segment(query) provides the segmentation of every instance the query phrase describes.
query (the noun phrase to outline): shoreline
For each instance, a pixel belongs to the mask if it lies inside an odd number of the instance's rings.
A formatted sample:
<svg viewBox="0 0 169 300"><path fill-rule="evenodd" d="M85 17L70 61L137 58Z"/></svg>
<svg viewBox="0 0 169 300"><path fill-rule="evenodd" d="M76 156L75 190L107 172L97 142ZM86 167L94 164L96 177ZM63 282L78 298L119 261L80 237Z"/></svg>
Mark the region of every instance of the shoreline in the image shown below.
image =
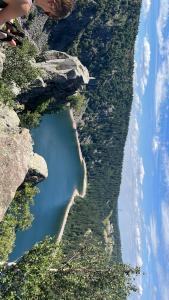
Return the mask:
<svg viewBox="0 0 169 300"><path fill-rule="evenodd" d="M59 231L57 238L57 242L60 242L64 233L64 230L66 225L70 210L75 201L75 198L78 196L82 198L84 198L86 194L87 188L87 169L85 161L82 155L82 153L77 128L76 122L75 122L72 109L69 109L69 113L73 128L75 130L75 134L78 151L79 158L83 168L84 176L83 181L83 185L82 192L80 192L75 188L71 197L69 201L68 202L64 215L60 230Z"/></svg>
<svg viewBox="0 0 169 300"><path fill-rule="evenodd" d="M114 231L113 224L111 222L112 211L110 211L109 215L104 219L102 223L103 223L104 227L104 237L106 246L105 249L109 257L111 257L113 252L114 239L113 236Z"/></svg>
<svg viewBox="0 0 169 300"><path fill-rule="evenodd" d="M70 108L69 113L72 123L73 129L75 130L75 134L78 150L79 158L81 162L83 168L84 174L83 185L83 189L81 193L78 195L83 198L84 198L86 194L87 186L87 170L86 163L82 155L81 147L79 139L78 130L77 132L77 127L73 114L73 110L71 109Z"/></svg>

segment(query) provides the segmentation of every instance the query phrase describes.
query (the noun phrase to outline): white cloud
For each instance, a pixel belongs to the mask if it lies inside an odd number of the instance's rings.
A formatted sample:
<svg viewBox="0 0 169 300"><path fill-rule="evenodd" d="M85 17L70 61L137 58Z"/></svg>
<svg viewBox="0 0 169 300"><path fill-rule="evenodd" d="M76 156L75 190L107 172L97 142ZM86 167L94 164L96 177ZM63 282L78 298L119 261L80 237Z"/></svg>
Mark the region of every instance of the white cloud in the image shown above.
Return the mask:
<svg viewBox="0 0 169 300"><path fill-rule="evenodd" d="M163 157L163 162L164 178L165 183L169 189L169 156L166 149L164 148L162 149Z"/></svg>
<svg viewBox="0 0 169 300"><path fill-rule="evenodd" d="M148 261L150 261L151 253L151 249L150 242L147 235L146 235L145 239L146 237L146 247L147 253Z"/></svg>
<svg viewBox="0 0 169 300"><path fill-rule="evenodd" d="M140 183L142 186L144 178L145 174L144 165L143 164L143 160L141 156L140 161L140 167L139 165L140 169L139 171L140 177Z"/></svg>
<svg viewBox="0 0 169 300"><path fill-rule="evenodd" d="M159 284L160 296L160 300L168 300L169 294L169 287L168 283L169 281L169 277L167 273L158 262L157 264L157 272Z"/></svg>
<svg viewBox="0 0 169 300"><path fill-rule="evenodd" d="M161 0L160 3L159 15L156 23L157 33L161 56L164 58L158 71L156 80L155 97L155 106L157 125L157 129L159 129L158 127L160 119L160 108L162 103L166 100L168 88L169 68L169 39L167 35L166 34L165 29L167 25L169 18L169 1L167 0Z"/></svg>
<svg viewBox="0 0 169 300"><path fill-rule="evenodd" d="M158 244L159 244L157 232L157 227L156 222L154 216L151 216L150 219L150 223L149 227L151 242L153 252L154 256L157 256Z"/></svg>
<svg viewBox="0 0 169 300"><path fill-rule="evenodd" d="M141 234L140 229L138 224L137 223L135 230L135 239L137 251L139 253L141 250Z"/></svg>
<svg viewBox="0 0 169 300"><path fill-rule="evenodd" d="M140 133L139 132L139 129L138 122L136 118L134 118L133 122L134 120L133 125L134 128L133 128L136 134Z"/></svg>
<svg viewBox="0 0 169 300"><path fill-rule="evenodd" d="M161 0L160 3L159 15L156 24L158 38L161 54L163 53L165 45L164 37L163 32L167 24L168 19L169 15L169 1L167 0Z"/></svg>
<svg viewBox="0 0 169 300"><path fill-rule="evenodd" d="M167 55L165 60L162 63L157 73L155 89L155 107L156 119L157 129L159 124L160 118L160 108L162 103L166 100L167 96L168 87L169 69L169 47L168 49L168 55Z"/></svg>
<svg viewBox="0 0 169 300"><path fill-rule="evenodd" d="M137 255L136 260L136 264L138 267L142 267L143 265L143 261L141 256L139 255Z"/></svg>
<svg viewBox="0 0 169 300"><path fill-rule="evenodd" d="M138 80L138 75L137 71L138 67L138 64L136 60L134 60L134 68L133 83L134 88L135 90L138 86L139 85ZM137 47L136 45L137 41L136 40L135 47L135 52Z"/></svg>
<svg viewBox="0 0 169 300"><path fill-rule="evenodd" d="M156 286L154 286L156 285L152 286L151 291L151 299L154 300L159 300L157 298L157 294L158 290Z"/></svg>
<svg viewBox="0 0 169 300"><path fill-rule="evenodd" d="M169 255L169 205L168 203L163 201L161 207L161 212L162 226L163 238L165 247L168 252Z"/></svg>
<svg viewBox="0 0 169 300"><path fill-rule="evenodd" d="M160 143L159 137L158 136L154 136L152 142L152 148L153 152L155 152L159 149Z"/></svg>
<svg viewBox="0 0 169 300"><path fill-rule="evenodd" d="M141 114L142 112L142 107L141 100L138 94L135 92L133 100L133 109L134 109L136 113Z"/></svg>
<svg viewBox="0 0 169 300"><path fill-rule="evenodd" d="M150 9L151 5L151 0L143 0L142 4L143 6L143 14L146 16L148 13Z"/></svg>
<svg viewBox="0 0 169 300"><path fill-rule="evenodd" d="M143 287L140 285L136 286L138 287L138 292L141 296L143 293Z"/></svg>
<svg viewBox="0 0 169 300"><path fill-rule="evenodd" d="M147 37L144 37L143 46L143 53L141 65L142 72L142 76L140 80L140 84L142 92L142 94L144 94L146 86L147 86L148 79L149 73L150 62L151 54L150 44Z"/></svg>
<svg viewBox="0 0 169 300"><path fill-rule="evenodd" d="M144 43L143 41L144 49L144 54L143 52L144 58L144 69L147 76L149 72L150 55L151 56L150 44L147 37L144 37Z"/></svg>

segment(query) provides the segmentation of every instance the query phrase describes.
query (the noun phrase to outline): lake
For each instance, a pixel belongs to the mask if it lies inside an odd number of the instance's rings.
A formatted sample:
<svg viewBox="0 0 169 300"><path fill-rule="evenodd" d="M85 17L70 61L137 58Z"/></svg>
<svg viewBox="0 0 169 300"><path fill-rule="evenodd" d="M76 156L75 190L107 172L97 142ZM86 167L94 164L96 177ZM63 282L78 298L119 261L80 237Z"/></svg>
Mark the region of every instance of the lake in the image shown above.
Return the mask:
<svg viewBox="0 0 169 300"><path fill-rule="evenodd" d="M14 261L33 246L37 242L42 240L47 235L56 235L60 229L66 207L72 195L75 188L81 193L83 189L84 170L79 157L78 148L75 134L75 130L72 125L72 121L68 110L56 114L52 114L43 116L40 126L32 131L32 134L34 142L34 152L35 152L43 156L47 162L49 175L47 179L42 182L38 185L40 192L35 198L35 204L31 209L35 219L34 220L31 228L26 231L21 232L17 232L16 245L13 252L10 256L10 260Z"/></svg>

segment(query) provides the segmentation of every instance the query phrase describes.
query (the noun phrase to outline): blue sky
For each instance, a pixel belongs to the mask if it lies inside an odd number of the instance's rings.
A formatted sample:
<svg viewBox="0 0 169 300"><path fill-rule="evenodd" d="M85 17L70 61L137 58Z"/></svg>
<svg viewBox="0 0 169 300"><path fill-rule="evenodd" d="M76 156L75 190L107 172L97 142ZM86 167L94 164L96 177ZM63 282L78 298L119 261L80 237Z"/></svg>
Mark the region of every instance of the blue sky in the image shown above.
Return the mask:
<svg viewBox="0 0 169 300"><path fill-rule="evenodd" d="M144 300L169 300L169 101L169 0L144 0L142 4L142 8L139 31L135 47L134 97L127 140L125 148L121 189L119 199L119 219L122 243L122 249L124 261L133 265L140 265L142 270L145 274L138 278L137 283L139 289L139 293L129 298L135 300L139 299Z"/></svg>

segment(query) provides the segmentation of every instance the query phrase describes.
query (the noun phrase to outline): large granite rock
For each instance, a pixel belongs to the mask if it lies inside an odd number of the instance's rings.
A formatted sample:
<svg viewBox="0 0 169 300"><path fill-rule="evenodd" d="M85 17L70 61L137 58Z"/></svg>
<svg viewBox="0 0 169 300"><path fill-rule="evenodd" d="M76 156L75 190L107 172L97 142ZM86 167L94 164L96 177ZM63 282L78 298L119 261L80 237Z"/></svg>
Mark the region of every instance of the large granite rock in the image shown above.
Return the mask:
<svg viewBox="0 0 169 300"><path fill-rule="evenodd" d="M39 155L36 153L34 153L29 163L29 168L28 172L26 176L26 181L29 181L33 183L34 184L36 184L40 182L46 178L48 177L48 171L47 167L46 162L43 157Z"/></svg>
<svg viewBox="0 0 169 300"><path fill-rule="evenodd" d="M47 177L47 168L46 163L43 158L37 156L33 153L32 140L31 136L28 129L22 128L19 127L19 119L16 113L11 109L5 106L1 105L0 108L0 222L14 197L17 189L23 182L27 174L31 169L31 175L34 179L36 173L36 183L40 181L43 178Z"/></svg>
<svg viewBox="0 0 169 300"><path fill-rule="evenodd" d="M55 99L56 104L60 103L64 104L66 101L66 97L75 93L79 89L88 83L90 79L89 74L87 68L83 66L77 57L73 57L63 52L51 50L45 52L39 56L34 64L34 66L40 69L41 74L41 78L36 79L29 87L27 91L23 91L18 97L19 102L25 105L28 109L35 109L43 99L44 101L50 99L50 98Z"/></svg>
<svg viewBox="0 0 169 300"><path fill-rule="evenodd" d="M43 78L45 81L52 80L62 79L64 83L66 78L66 80L72 79L81 78L81 84L88 84L89 80L89 74L87 68L83 66L77 57L75 57L71 56L66 53L53 50L52 50L44 52L38 59L39 62L36 62L36 67L37 67L41 70L43 74Z"/></svg>

